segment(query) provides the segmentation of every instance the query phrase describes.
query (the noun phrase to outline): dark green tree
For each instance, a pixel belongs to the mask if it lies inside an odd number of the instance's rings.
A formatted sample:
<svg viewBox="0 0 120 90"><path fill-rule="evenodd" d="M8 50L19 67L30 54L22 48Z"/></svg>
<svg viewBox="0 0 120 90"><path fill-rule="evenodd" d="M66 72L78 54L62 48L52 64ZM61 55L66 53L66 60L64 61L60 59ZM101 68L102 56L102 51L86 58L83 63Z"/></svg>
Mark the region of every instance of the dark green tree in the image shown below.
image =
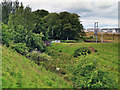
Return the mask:
<svg viewBox="0 0 120 90"><path fill-rule="evenodd" d="M71 13L73 14L66 12L61 12L59 16L59 20L57 20L57 22L54 26L54 35L56 36L53 36L57 39L78 39L82 36L84 35L83 27L81 23L80 25L80 21L79 18L80 18L77 14Z"/></svg>
<svg viewBox="0 0 120 90"><path fill-rule="evenodd" d="M15 13L15 12L19 7L19 1L17 0L14 2L13 1L13 6L12 9L14 15Z"/></svg>
<svg viewBox="0 0 120 90"><path fill-rule="evenodd" d="M47 26L46 26L49 32L49 34L48 32L49 38L55 39L55 35L56 31L54 30L54 26L55 27L57 22L59 19L59 14L55 13L52 13L48 14L48 15L44 17L44 24L45 22Z"/></svg>
<svg viewBox="0 0 120 90"><path fill-rule="evenodd" d="M2 5L2 22L6 24L8 24L9 15L11 12L15 14L16 9L18 9L19 5L19 4L18 0L14 1L14 2L10 0L3 0Z"/></svg>
<svg viewBox="0 0 120 90"><path fill-rule="evenodd" d="M3 0L2 5L2 21L3 23L7 24L9 16L9 14L12 10L12 1L10 0Z"/></svg>
<svg viewBox="0 0 120 90"><path fill-rule="evenodd" d="M48 32L46 22L44 22L44 17L49 14L49 12L45 10L41 9L43 10L39 10L39 9L35 11L34 10L33 15L35 27L33 31L34 33L39 34L42 32L45 37L44 36L43 40L48 40Z"/></svg>
<svg viewBox="0 0 120 90"><path fill-rule="evenodd" d="M11 12L9 15L8 28L9 28L8 31L11 30L10 36L11 34L13 43L15 43L17 44L15 44L15 47L17 47L16 45L19 45L19 44L16 43L19 43L20 43L21 46L21 42L22 43L28 47L30 51L31 50L38 48L36 49L42 51L43 51L44 47L44 45L42 39L43 35L41 34L43 33L35 34L33 31L35 27L35 25L33 17L33 13L31 12L31 8L29 6L25 7L25 10L23 5L21 2L21 5L16 11L14 16L14 13ZM17 50L19 50L18 48Z"/></svg>

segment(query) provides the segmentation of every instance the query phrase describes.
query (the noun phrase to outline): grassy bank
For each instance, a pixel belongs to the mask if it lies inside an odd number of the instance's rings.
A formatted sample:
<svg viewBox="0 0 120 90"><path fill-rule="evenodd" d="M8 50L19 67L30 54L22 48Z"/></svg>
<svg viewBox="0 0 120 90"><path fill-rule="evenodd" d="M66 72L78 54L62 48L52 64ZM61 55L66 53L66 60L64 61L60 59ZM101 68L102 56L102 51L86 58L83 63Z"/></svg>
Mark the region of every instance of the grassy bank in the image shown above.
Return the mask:
<svg viewBox="0 0 120 90"><path fill-rule="evenodd" d="M59 88L72 87L72 85L67 82L62 78L55 73L48 71L43 67L41 66L36 65L34 62L19 54L14 51L3 46L2 49L2 87L5 88Z"/></svg>
<svg viewBox="0 0 120 90"><path fill-rule="evenodd" d="M66 75L68 79L68 80L72 80L74 79L70 78L73 74L73 69L71 69L78 65L82 63L81 62L87 61L88 63L88 61L92 63L91 60L96 60L96 63L94 63L96 69L97 67L97 70L101 70L103 72L108 74L105 75L105 77L109 77L111 82L111 86L110 84L106 87L112 88L116 88L118 87L117 83L118 85L118 63L119 65L118 58L118 43L76 43L78 44L70 43L54 43L52 44L46 48L46 52L47 54L52 56L54 59L54 61L52 63L53 66L58 67L64 70L65 73L66 71L66 74L62 76L64 77ZM89 47L87 48L91 47L93 48L98 52L94 52L90 54L85 57L77 57L79 58L74 57L74 53L76 49L80 48L81 47ZM80 71L78 72L81 72L81 68ZM102 77L103 79L104 77L104 76Z"/></svg>

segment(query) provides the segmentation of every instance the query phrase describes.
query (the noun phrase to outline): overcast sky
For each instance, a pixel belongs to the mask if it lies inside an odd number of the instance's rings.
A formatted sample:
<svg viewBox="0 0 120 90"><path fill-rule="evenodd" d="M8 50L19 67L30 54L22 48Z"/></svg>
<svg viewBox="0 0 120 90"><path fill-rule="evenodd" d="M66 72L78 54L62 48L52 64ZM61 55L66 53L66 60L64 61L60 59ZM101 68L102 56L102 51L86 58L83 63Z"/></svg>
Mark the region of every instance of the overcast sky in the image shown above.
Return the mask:
<svg viewBox="0 0 120 90"><path fill-rule="evenodd" d="M85 28L90 27L94 27L94 22L99 22L99 27L118 27L118 1L120 0L83 0L85 1L81 0L18 0L19 2L23 2L24 6L29 5L32 9L32 11L34 11L38 9L44 9L50 12L50 13L52 12L56 12L58 13L63 11L67 11L71 13L76 13L81 17L80 20L84 27Z"/></svg>

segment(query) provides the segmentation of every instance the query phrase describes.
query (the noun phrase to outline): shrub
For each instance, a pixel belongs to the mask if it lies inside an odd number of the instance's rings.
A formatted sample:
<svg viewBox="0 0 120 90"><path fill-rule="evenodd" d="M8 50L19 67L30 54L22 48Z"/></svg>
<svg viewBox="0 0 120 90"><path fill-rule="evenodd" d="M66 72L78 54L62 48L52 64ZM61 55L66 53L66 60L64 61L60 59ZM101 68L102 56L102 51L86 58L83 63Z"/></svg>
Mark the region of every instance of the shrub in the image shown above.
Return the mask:
<svg viewBox="0 0 120 90"><path fill-rule="evenodd" d="M11 34L12 30L11 29L10 30L8 26L2 23L2 38L1 36L2 40L2 41L3 46L5 44L8 48L11 43L12 41L13 43L12 39L12 35Z"/></svg>
<svg viewBox="0 0 120 90"><path fill-rule="evenodd" d="M29 50L28 47L27 48L25 43L13 43L15 44L11 44L10 46L13 50L14 49L19 53L23 55L25 55L28 51Z"/></svg>
<svg viewBox="0 0 120 90"><path fill-rule="evenodd" d="M74 57L77 57L82 55L86 55L87 53L90 54L92 52L88 49L90 48L85 47L81 47L81 48L75 50Z"/></svg>
<svg viewBox="0 0 120 90"><path fill-rule="evenodd" d="M59 41L65 43L67 41L65 40L61 40Z"/></svg>
<svg viewBox="0 0 120 90"><path fill-rule="evenodd" d="M65 43L76 43L76 41L72 40L69 40L65 41Z"/></svg>
<svg viewBox="0 0 120 90"><path fill-rule="evenodd" d="M95 49L95 52L97 52L99 51Z"/></svg>
<svg viewBox="0 0 120 90"><path fill-rule="evenodd" d="M90 39L94 38L92 37L94 36L90 36Z"/></svg>
<svg viewBox="0 0 120 90"><path fill-rule="evenodd" d="M109 88L115 86L112 84L113 80L108 76L108 72L104 72L102 71L98 68L97 67L97 61L96 61L92 58L82 58L78 64L74 66L73 70L72 71L74 75L74 78L73 79L75 87L84 88Z"/></svg>
<svg viewBox="0 0 120 90"><path fill-rule="evenodd" d="M76 40L77 43L80 43L84 42L83 39L79 39L81 40Z"/></svg>
<svg viewBox="0 0 120 90"><path fill-rule="evenodd" d="M44 53L40 53L39 51L34 51L32 52L27 54L26 57L27 57L31 59L37 64L39 65L40 63L44 61L48 61L52 60L52 57Z"/></svg>

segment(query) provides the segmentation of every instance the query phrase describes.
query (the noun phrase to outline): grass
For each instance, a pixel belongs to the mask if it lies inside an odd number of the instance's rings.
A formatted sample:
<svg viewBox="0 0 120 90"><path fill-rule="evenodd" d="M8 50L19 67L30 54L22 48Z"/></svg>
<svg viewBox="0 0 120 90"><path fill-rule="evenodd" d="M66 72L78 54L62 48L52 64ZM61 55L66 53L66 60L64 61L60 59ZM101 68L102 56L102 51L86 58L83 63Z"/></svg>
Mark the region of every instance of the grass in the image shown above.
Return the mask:
<svg viewBox="0 0 120 90"><path fill-rule="evenodd" d="M79 62L80 62L79 58L77 58L73 57L74 53L75 50L81 47L92 47L96 49L97 51L96 53L92 53L83 58L84 59L89 59L87 60L91 59L89 58L97 60L97 63L96 64L98 69L99 69L105 72L108 72L108 77L110 77L115 82L111 83L114 85L114 89L116 87L117 89L118 85L118 64L120 64L118 61L118 43L54 43L52 44L46 48L46 53L50 55L54 58L54 62L52 64L56 66L57 67L64 69L67 73L66 73L68 76L68 78L71 73L72 75L72 71L68 68L74 67Z"/></svg>
<svg viewBox="0 0 120 90"><path fill-rule="evenodd" d="M103 33L103 41L108 42L106 41L111 42L119 42L119 39L118 39L120 36L120 34L116 34L108 33ZM92 36L93 38L94 32L86 32L86 37L90 38L88 37ZM102 41L101 40L102 33L98 32L98 41ZM93 41L92 37L91 39L85 39L88 41Z"/></svg>
<svg viewBox="0 0 120 90"><path fill-rule="evenodd" d="M48 61L44 67L42 65L40 66L36 65L34 62L19 54L11 49L4 46L0 46L0 49L2 49L2 85L3 83L2 87L5 88L69 88L73 87L74 79L75 77L73 72L73 68L75 68L81 64L81 62L84 62L84 59L87 63L87 60L96 60L97 62L95 63L96 68L104 72L108 72L107 76L105 76L110 78L112 82L109 88L118 88L118 64L120 64L118 61L118 43L53 43L46 48L46 52L45 53L51 56L52 56L53 60L52 61ZM84 57L77 57L79 58L74 57L74 53L76 49L80 48L81 47L93 47L98 52L92 53ZM46 70L45 66L50 67L60 68L61 72L60 70L61 73L53 71L52 70L52 73L50 69ZM80 83L78 82L77 82L79 87ZM97 71L93 72L95 74L96 72ZM83 77L83 81L85 82L84 79Z"/></svg>
<svg viewBox="0 0 120 90"><path fill-rule="evenodd" d="M37 65L32 61L26 58L26 57L19 54L12 50L7 48L8 47L2 46L2 88L67 88L65 87L70 88L72 87L72 84L69 83L55 73L51 72L50 71L45 69L43 66L39 66Z"/></svg>

